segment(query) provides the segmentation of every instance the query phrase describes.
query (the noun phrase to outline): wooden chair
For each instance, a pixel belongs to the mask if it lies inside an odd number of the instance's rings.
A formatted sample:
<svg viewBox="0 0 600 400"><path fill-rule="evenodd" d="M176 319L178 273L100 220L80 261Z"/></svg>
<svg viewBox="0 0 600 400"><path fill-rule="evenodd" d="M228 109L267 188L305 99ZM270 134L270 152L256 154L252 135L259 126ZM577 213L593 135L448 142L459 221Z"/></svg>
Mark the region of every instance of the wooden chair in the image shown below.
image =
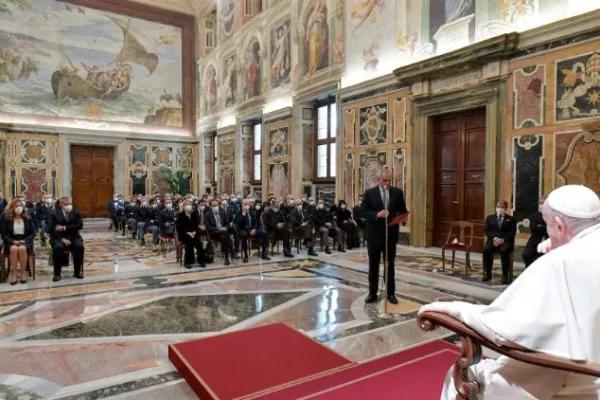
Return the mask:
<svg viewBox="0 0 600 400"><path fill-rule="evenodd" d="M446 242L442 247L442 271L445 271L445 250L452 250L452 259L451 268L454 269L455 255L455 251L465 251L466 267L465 273L468 274L471 269L470 262L470 252L473 245L474 223L466 221L457 221L451 223Z"/></svg>
<svg viewBox="0 0 600 400"><path fill-rule="evenodd" d="M3 283L7 281L10 273L9 255L3 250L0 254L0 283ZM27 265L24 272L27 272L34 282L36 279L36 254L34 249L27 251L28 256Z"/></svg>
<svg viewBox="0 0 600 400"><path fill-rule="evenodd" d="M431 331L440 326L456 333L460 336L462 352L455 364L454 375L454 383L458 393L456 400L467 400L481 392L482 384L474 380L470 380L468 372L469 367L478 363L482 357L482 346L508 357L529 364L569 372L582 374L600 378L600 365L579 362L534 351L498 345L490 341L468 326L454 318L443 313L427 312L418 317L419 326L425 331Z"/></svg>

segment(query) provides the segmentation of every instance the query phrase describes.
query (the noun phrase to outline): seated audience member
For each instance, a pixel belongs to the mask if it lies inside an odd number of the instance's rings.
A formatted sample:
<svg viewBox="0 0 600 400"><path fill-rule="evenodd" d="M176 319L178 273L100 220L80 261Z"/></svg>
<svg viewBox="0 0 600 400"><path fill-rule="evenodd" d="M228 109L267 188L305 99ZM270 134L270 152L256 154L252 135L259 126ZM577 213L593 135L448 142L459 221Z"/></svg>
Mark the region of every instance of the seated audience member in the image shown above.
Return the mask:
<svg viewBox="0 0 600 400"><path fill-rule="evenodd" d="M0 192L0 215L3 214L4 214L6 206L8 205L8 203L2 192Z"/></svg>
<svg viewBox="0 0 600 400"><path fill-rule="evenodd" d="M125 203L123 199L123 196L119 194L115 194L112 201L108 205L108 212L109 212L115 234L118 230L121 226L122 233L125 234Z"/></svg>
<svg viewBox="0 0 600 400"><path fill-rule="evenodd" d="M265 232L265 228L262 225L262 214L264 211L261 200L256 199L253 204L251 202L251 209L254 213L263 232Z"/></svg>
<svg viewBox="0 0 600 400"><path fill-rule="evenodd" d="M514 243L516 232L516 220L510 215L506 214L507 202L504 200L499 200L496 206L496 213L487 217L485 223L485 235L487 239L483 251L483 260L484 274L482 281L486 282L492 279L492 269L494 253L498 252L500 254L502 269L502 284L509 284L509 270L511 254L514 250Z"/></svg>
<svg viewBox="0 0 600 400"><path fill-rule="evenodd" d="M159 230L157 226L157 222L158 216L155 203L150 206L147 199L143 198L140 205L137 209L137 213L135 217L137 224L137 235L140 245L145 245L145 232L151 232L153 236L153 244L158 244L159 240Z"/></svg>
<svg viewBox="0 0 600 400"><path fill-rule="evenodd" d="M329 243L329 238L331 233L334 233L335 237L339 237L338 230L339 232L339 228L334 228L333 223L333 217L330 212L326 207L323 199L319 199L316 209L313 214L313 222L315 229L320 235L321 242L325 249L325 254L331 254Z"/></svg>
<svg viewBox="0 0 600 400"><path fill-rule="evenodd" d="M5 250L9 253L11 274L10 284L15 285L19 279L22 284L27 283L27 274L25 270L27 266L28 258L28 253L33 250L35 234L34 226L31 218L22 201L18 200L14 200L6 207L2 227L2 234Z"/></svg>
<svg viewBox="0 0 600 400"><path fill-rule="evenodd" d="M135 218L138 212L138 208L140 205L138 201L136 196L132 196L129 203L125 204L125 212L126 222L128 225L132 235L132 239L136 239L137 229L137 222Z"/></svg>
<svg viewBox="0 0 600 400"><path fill-rule="evenodd" d="M345 200L339 200L338 207L336 213L336 217L337 225L340 229L346 232L346 240L348 249L352 249L356 242L356 228L357 224L353 219L350 210L347 209L347 205ZM338 250L341 251L343 250L343 245L341 242L341 236L339 241L338 239Z"/></svg>
<svg viewBox="0 0 600 400"><path fill-rule="evenodd" d="M288 221L290 226L290 228L298 240L302 240L308 251L308 255L313 256L317 256L317 254L314 250L313 235L313 224L308 211L304 210L304 206L302 200L295 200L296 208L289 213Z"/></svg>
<svg viewBox="0 0 600 400"><path fill-rule="evenodd" d="M290 232L286 225L286 219L279 207L279 200L273 199L270 204L268 211L265 211L265 217L264 217L268 234L272 235L274 239L283 241L283 247L284 257L292 258L295 256L291 253L290 236Z"/></svg>
<svg viewBox="0 0 600 400"><path fill-rule="evenodd" d="M164 205L164 209L159 212L158 221L159 230L160 234L165 235L174 235L175 231L175 221L179 213L173 207L173 203L171 199L165 201Z"/></svg>
<svg viewBox="0 0 600 400"><path fill-rule="evenodd" d="M261 259L270 260L267 254L267 238L265 232L261 229L260 222L255 211L251 209L249 200L243 200L241 204L241 212L236 219L236 226L237 234L241 242L243 255L243 262L248 262L248 254L249 246L248 242L250 238L256 237L260 239L261 249Z"/></svg>
<svg viewBox="0 0 600 400"><path fill-rule="evenodd" d="M531 215L529 219L530 223L531 235L524 249L522 257L526 268L539 258L541 255L537 249L538 245L548 237L546 224L541 213L543 205L545 201L545 197L541 197L539 200L539 210Z"/></svg>
<svg viewBox="0 0 600 400"><path fill-rule="evenodd" d="M352 210L352 214L353 218L356 223L358 228L363 230L364 233L366 226L366 219L361 217L361 211L360 207L362 203L362 196L359 196L355 206L354 206ZM360 247L360 242L361 241L357 240L357 247ZM358 239L358 234L357 237Z"/></svg>
<svg viewBox="0 0 600 400"><path fill-rule="evenodd" d="M70 250L73 258L74 270L74 277L80 279L84 278L82 266L84 257L84 244L80 232L83 227L83 220L81 216L77 211L73 209L72 199L68 197L62 197L58 203L58 205L50 216L48 226L53 253L54 275L53 281L56 282L61 280L62 267L65 262L65 250Z"/></svg>
<svg viewBox="0 0 600 400"><path fill-rule="evenodd" d="M178 216L176 221L179 240L184 244L184 264L187 269L191 268L195 261L199 264L201 268L206 268L204 253L199 236L198 230L199 228L199 216L197 212L193 210L192 201L188 199L182 202L182 211ZM196 250L196 256L195 258L194 249Z"/></svg>
<svg viewBox="0 0 600 400"><path fill-rule="evenodd" d="M211 239L219 242L221 246L221 250L224 256L224 265L230 265L229 254L232 250L232 245L230 235L230 223L227 212L222 208L220 208L218 200L212 200L212 208L205 216L206 224L209 235Z"/></svg>
<svg viewBox="0 0 600 400"><path fill-rule="evenodd" d="M35 211L35 218L37 221L37 226L40 231L40 237L42 246L46 247L46 241L47 225L50 214L53 212L52 198L52 194L45 194L40 202L36 204Z"/></svg>
<svg viewBox="0 0 600 400"><path fill-rule="evenodd" d="M593 191L583 186L567 185L554 190L545 201L542 213L548 229L549 239L540 244L541 250L549 253L536 261L490 305L479 305L456 301L433 303L422 307L420 312L441 312L456 318L499 346L525 349L565 358L581 363L600 364L600 336L598 332L598 319L600 315L600 302L597 297L600 278L600 199ZM529 399L598 399L600 395L600 379L527 364L501 355L498 359L487 358L469 368L469 375L480 383L482 391L478 398L522 400ZM454 380L454 366L446 377L441 400L454 400L457 395Z"/></svg>

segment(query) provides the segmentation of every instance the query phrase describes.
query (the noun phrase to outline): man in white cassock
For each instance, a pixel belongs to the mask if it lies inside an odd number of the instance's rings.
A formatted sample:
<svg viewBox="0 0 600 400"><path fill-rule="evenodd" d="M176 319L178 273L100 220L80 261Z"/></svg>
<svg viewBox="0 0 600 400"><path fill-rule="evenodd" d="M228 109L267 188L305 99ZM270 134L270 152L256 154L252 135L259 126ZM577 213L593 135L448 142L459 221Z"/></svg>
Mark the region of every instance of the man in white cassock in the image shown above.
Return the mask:
<svg viewBox="0 0 600 400"><path fill-rule="evenodd" d="M546 254L536 261L489 306L457 302L437 302L422 307L420 312L431 311L445 313L463 322L497 344L524 348L578 361L600 364L600 199L593 191L583 186L569 185L554 190L543 205L542 214L547 224L549 239L540 244L539 251ZM470 368L470 373L483 385L479 399L508 399L512 400L531 399L600 399L600 379L534 366L502 356L497 359L487 359ZM441 400L454 400L457 394L451 369L446 377Z"/></svg>

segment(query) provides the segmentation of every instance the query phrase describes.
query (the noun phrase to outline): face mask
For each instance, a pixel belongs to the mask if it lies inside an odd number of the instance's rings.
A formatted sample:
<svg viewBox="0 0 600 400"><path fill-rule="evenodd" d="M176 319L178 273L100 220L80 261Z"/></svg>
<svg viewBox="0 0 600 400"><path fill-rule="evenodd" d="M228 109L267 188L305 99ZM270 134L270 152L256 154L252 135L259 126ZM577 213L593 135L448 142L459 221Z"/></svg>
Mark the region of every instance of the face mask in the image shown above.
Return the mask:
<svg viewBox="0 0 600 400"><path fill-rule="evenodd" d="M256 205L255 208L256 210L260 210L261 206L260 205Z"/></svg>
<svg viewBox="0 0 600 400"><path fill-rule="evenodd" d="M167 209L172 209L172 204L170 203L168 203L165 205Z"/></svg>
<svg viewBox="0 0 600 400"><path fill-rule="evenodd" d="M72 205L66 205L65 207L64 205L64 210L67 212L71 212L72 210Z"/></svg>
<svg viewBox="0 0 600 400"><path fill-rule="evenodd" d="M318 204L318 208L320 209L324 209L324 204Z"/></svg>
<svg viewBox="0 0 600 400"><path fill-rule="evenodd" d="M214 213L218 213L219 212L219 208L217 207L213 207L212 210Z"/></svg>
<svg viewBox="0 0 600 400"><path fill-rule="evenodd" d="M297 208L297 209L301 211L303 209L302 205L298 205Z"/></svg>
<svg viewBox="0 0 600 400"><path fill-rule="evenodd" d="M205 205L200 205L199 208L202 212L203 211L205 210Z"/></svg>
<svg viewBox="0 0 600 400"><path fill-rule="evenodd" d="M157 204L155 203L151 205L151 208L157 208Z"/></svg>
<svg viewBox="0 0 600 400"><path fill-rule="evenodd" d="M358 200L357 205L360 206L362 202L360 200L359 202Z"/></svg>
<svg viewBox="0 0 600 400"><path fill-rule="evenodd" d="M544 206L540 204L538 207L538 211L541 212L542 212L543 207Z"/></svg>
<svg viewBox="0 0 600 400"><path fill-rule="evenodd" d="M309 205L314 206L315 204L315 202L313 201L309 201Z"/></svg>
<svg viewBox="0 0 600 400"><path fill-rule="evenodd" d="M343 210L346 209L346 205L344 204L343 204L339 207Z"/></svg>
<svg viewBox="0 0 600 400"><path fill-rule="evenodd" d="M187 204L184 208L186 212L191 212L192 208L192 206L188 204L188 206Z"/></svg>
<svg viewBox="0 0 600 400"><path fill-rule="evenodd" d="M156 204L159 205L157 204L161 204L161 200L156 200Z"/></svg>
<svg viewBox="0 0 600 400"><path fill-rule="evenodd" d="M46 203L49 204L53 203L52 202L52 198L48 198L47 200L46 198Z"/></svg>
<svg viewBox="0 0 600 400"><path fill-rule="evenodd" d="M23 211L23 207L19 207L21 206L15 208L15 212L17 215L21 215Z"/></svg>
<svg viewBox="0 0 600 400"><path fill-rule="evenodd" d="M302 198L302 202L306 202L306 198Z"/></svg>
<svg viewBox="0 0 600 400"><path fill-rule="evenodd" d="M233 203L237 203L238 201L238 199L236 198L232 198L231 201Z"/></svg>
<svg viewBox="0 0 600 400"><path fill-rule="evenodd" d="M138 196L137 201L141 201L141 198L139 197Z"/></svg>
<svg viewBox="0 0 600 400"><path fill-rule="evenodd" d="M506 211L505 210L504 208L498 208L500 207L496 208L496 212L498 216L504 216Z"/></svg>
<svg viewBox="0 0 600 400"><path fill-rule="evenodd" d="M148 205L148 203L147 202L143 202L142 205L143 207L147 207Z"/></svg>
<svg viewBox="0 0 600 400"><path fill-rule="evenodd" d="M224 201L220 204L224 207L226 207L228 203L226 202L228 201Z"/></svg>

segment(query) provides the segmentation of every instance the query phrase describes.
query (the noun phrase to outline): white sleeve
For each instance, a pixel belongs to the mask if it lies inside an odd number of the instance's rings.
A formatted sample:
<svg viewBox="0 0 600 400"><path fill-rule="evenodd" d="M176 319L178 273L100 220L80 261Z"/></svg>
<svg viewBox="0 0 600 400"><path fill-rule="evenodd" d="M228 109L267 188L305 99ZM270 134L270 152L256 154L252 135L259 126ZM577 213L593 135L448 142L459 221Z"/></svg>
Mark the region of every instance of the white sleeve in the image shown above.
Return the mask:
<svg viewBox="0 0 600 400"><path fill-rule="evenodd" d="M463 302L454 301L448 305L449 307L449 314L453 317L459 320L483 336L490 341L500 345L506 344L507 340L500 336L485 325L482 321L481 314L488 307L485 305L480 305Z"/></svg>

